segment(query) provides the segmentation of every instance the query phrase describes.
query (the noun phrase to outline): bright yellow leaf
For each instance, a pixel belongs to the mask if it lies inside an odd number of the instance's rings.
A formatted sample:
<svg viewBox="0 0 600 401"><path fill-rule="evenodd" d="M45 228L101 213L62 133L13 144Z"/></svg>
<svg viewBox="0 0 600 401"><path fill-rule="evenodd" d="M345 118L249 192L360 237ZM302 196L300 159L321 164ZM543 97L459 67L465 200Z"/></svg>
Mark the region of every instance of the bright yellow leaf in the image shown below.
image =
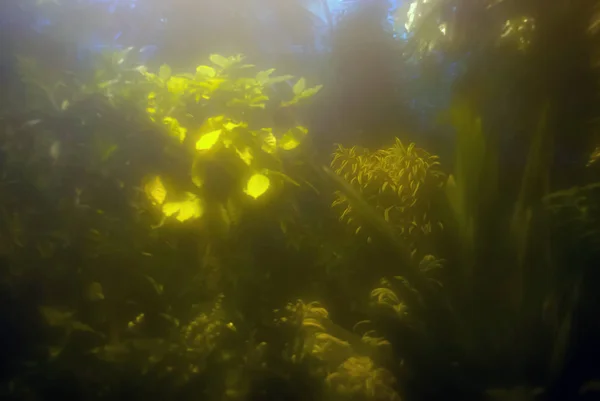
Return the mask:
<svg viewBox="0 0 600 401"><path fill-rule="evenodd" d="M217 142L223 130L219 129L214 131L213 131L203 135L199 139L196 144L196 150L208 150L212 148Z"/></svg>
<svg viewBox="0 0 600 401"><path fill-rule="evenodd" d="M192 219L199 218L203 215L204 211L200 201L194 194L186 193L186 200L179 202L173 202L165 203L162 210L165 216L168 217L174 216L178 221L183 222Z"/></svg>
<svg viewBox="0 0 600 401"><path fill-rule="evenodd" d="M152 92L148 94L148 102L147 113L151 115L156 113L156 92ZM154 121L153 117L150 118Z"/></svg>
<svg viewBox="0 0 600 401"><path fill-rule="evenodd" d="M144 188L146 194L153 204L158 205L162 205L166 197L167 193L166 189L160 177L156 176L150 180L149 179Z"/></svg>
<svg viewBox="0 0 600 401"><path fill-rule="evenodd" d="M254 174L249 180L246 188L244 191L246 194L256 199L265 193L268 189L270 185L270 179L264 175L260 174Z"/></svg>

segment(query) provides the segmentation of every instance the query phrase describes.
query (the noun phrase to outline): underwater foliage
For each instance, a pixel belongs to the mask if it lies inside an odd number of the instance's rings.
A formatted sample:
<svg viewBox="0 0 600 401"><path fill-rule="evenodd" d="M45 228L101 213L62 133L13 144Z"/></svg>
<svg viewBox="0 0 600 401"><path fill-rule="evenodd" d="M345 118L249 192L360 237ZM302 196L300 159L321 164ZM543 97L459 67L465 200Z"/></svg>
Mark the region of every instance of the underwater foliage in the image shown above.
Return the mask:
<svg viewBox="0 0 600 401"><path fill-rule="evenodd" d="M444 184L444 174L439 167L438 157L430 154L412 143L406 147L397 138L395 144L391 148L374 151L357 147L347 148L339 145L334 154L331 165L335 172L355 187L364 197L384 218L402 236L415 238L419 235L428 235L436 228L443 228L442 223L434 217L430 201ZM353 226L356 234L360 233L362 226L343 193L338 191L332 206L343 209L340 219Z"/></svg>
<svg viewBox="0 0 600 401"><path fill-rule="evenodd" d="M581 140L593 111L568 81L557 74L575 65L574 88L593 87L585 65L595 50L587 31L598 25L589 0L572 15L539 2L416 0L397 11L411 41L405 48L379 25L388 2L378 1L349 17L327 61L334 69L327 92L303 79L250 65L242 55L209 54L231 39L214 37L217 32L250 33L232 21L257 22L241 15L235 1L222 4L227 23L209 13L180 15L181 29L196 24L215 38L173 35L164 43L179 43L161 54L195 49L162 65L140 65L132 48L102 55L91 68L66 71L44 58L15 57L24 101L0 111L0 308L0 324L11 337L0 350L0 398L26 400L48 399L119 400L123 399L236 400L399 400L522 398L576 399L574 356L595 363L588 347L598 342L597 308L581 306L597 295L598 209L597 159L597 138ZM382 134L415 130L401 115L403 90L394 82L414 81L413 71L427 80L459 63L461 72L446 80L450 108L428 126L440 126L454 146L445 151L445 138L421 138L427 150L404 140L379 149ZM319 159L338 138L365 134L363 146L338 146L331 158ZM308 108L317 96L327 127L320 126ZM432 79L427 89L414 88L425 101L433 98L439 82ZM206 63L182 65L198 56L196 43L206 44ZM589 369L580 396L598 391ZM177 17L177 7L164 3L158 13ZM567 56L552 56L547 50L557 47ZM263 2L284 12L292 6ZM590 39L577 48L575 37ZM411 70L402 59L403 52L410 57ZM264 61L248 48L258 65ZM427 114L440 114L436 105ZM164 26L178 25L175 17Z"/></svg>
<svg viewBox="0 0 600 401"><path fill-rule="evenodd" d="M379 400L400 400L393 387L396 382L392 374L386 369L378 366L368 354L375 354L379 347L385 347L391 345L384 337L377 337L376 330L368 330L360 338L339 328L330 320L328 311L318 302L305 303L300 299L294 304L290 303L286 306L284 315L276 320L279 324L290 325L296 327L297 335L291 360L295 363L300 363L311 355L321 362L314 367L314 373L323 378L329 390L334 394L342 399ZM369 324L367 320L354 326Z"/></svg>
<svg viewBox="0 0 600 401"><path fill-rule="evenodd" d="M600 231L598 230L600 216L598 208L598 197L600 194L600 184L596 183L581 187L576 187L566 190L553 192L544 198L544 204L553 217L557 231L565 241L567 239L574 244L583 245L591 251L598 249L600 245Z"/></svg>
<svg viewBox="0 0 600 401"><path fill-rule="evenodd" d="M372 360L367 357L350 357L340 365L336 371L327 376L327 383L339 393L351 399L380 400L399 400L400 398L391 386L394 382L394 379L388 371L382 368L377 368Z"/></svg>
<svg viewBox="0 0 600 401"><path fill-rule="evenodd" d="M292 87L292 99L275 103L269 96L269 86L290 80L291 76L272 76L274 69L259 72L250 77L246 72L254 66L242 63L243 56L224 57L216 54L210 57L213 66L205 65L197 66L195 74L173 74L168 66L163 65L157 75L142 68L137 68L144 80L131 83L104 81L98 83L96 89L110 97L115 87L127 98L127 94L144 87L145 109L149 119L167 135L174 139L170 145L171 151L188 157L188 182L175 183L172 177L151 176L146 178L145 191L151 203L161 210L164 219L175 218L181 222L202 217L205 208L203 192L218 185L223 188L221 202L216 213L220 213L228 224L232 219L230 207L235 207L238 198L233 195L244 193L254 199L261 197L273 186L282 186L286 181L298 185L283 172L283 154L298 147L308 132L307 128L299 125L286 127L267 126L269 115L260 111L273 107L289 107L314 95L320 90L321 86L308 88L304 78L300 78Z"/></svg>
<svg viewBox="0 0 600 401"><path fill-rule="evenodd" d="M263 355L268 348L263 334L260 340L250 340L258 328L240 323L240 309L235 289L246 270L248 285L254 280L251 269L239 260L243 246L252 247L250 236L241 237L232 228L245 218L239 229L242 233L286 187L298 188L301 184L290 177L286 169L299 155L308 130L291 118L277 120L278 111L293 117L293 108L319 91L320 87L308 87L305 79L294 80L285 99L272 90L275 85L291 80L291 76L273 77L273 70L255 72L241 57L210 56L212 65L199 66L194 74L175 74L165 65L155 74L135 65L128 51L104 55L93 72L57 75L32 59L20 58L21 74L32 101L23 116L2 119L3 171L1 184L10 190L0 196L0 210L3 215L1 256L10 268L7 280L16 284L34 282L44 290L32 302L52 335L43 340L40 364L29 367L27 375L13 380L11 395L46 391L46 384L32 384L51 367L76 373L77 359L72 350L81 349L91 372L106 370L101 391L96 388L94 376L77 378L91 384L84 390L88 399L110 398L122 370L159 385L173 383L157 391L187 392L215 367L224 373L215 382L204 385L204 391L236 398L253 391L248 384L253 371L269 376ZM271 217L274 223L295 217L285 207L294 207L292 201ZM233 244L240 246L230 259ZM39 271L39 263L49 267Z"/></svg>

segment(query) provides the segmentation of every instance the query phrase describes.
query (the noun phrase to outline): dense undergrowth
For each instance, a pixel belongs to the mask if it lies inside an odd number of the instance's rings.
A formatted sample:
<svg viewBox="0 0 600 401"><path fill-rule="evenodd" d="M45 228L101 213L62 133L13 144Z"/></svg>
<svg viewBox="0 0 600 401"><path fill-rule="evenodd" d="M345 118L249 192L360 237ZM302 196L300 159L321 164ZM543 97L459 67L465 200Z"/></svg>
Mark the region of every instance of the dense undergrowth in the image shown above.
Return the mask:
<svg viewBox="0 0 600 401"><path fill-rule="evenodd" d="M600 332L593 303L582 305L594 293L598 242L598 185L586 179L564 190L564 173L555 171L566 133L558 129L567 117L562 98L547 87L531 85L527 107L515 113L527 131L517 149L524 152L522 166L507 162L504 138L498 135L498 114L488 108L497 87L476 71L458 84L444 120L455 132L454 158L442 158L401 132L377 148L336 145L326 166L317 156L310 124L302 110L328 89L300 78L257 67L240 55L228 57L214 54L190 72L164 66L154 70L140 65L131 49L98 57L92 68L70 73L53 70L34 58L18 57L18 68L26 98L25 107L4 109L0 117L0 275L5 346L2 351L2 397L21 400L217 399L222 400L351 400L508 399L523 398L572 399L592 393L598 367L581 367L581 354L597 357L590 338ZM504 57L512 51L521 63L530 44L532 29L516 29L485 57ZM568 150L575 153L577 176L597 177L596 157L579 137ZM509 20L520 26L532 20Z"/></svg>
<svg viewBox="0 0 600 401"><path fill-rule="evenodd" d="M392 400L419 394L453 392L474 397L495 384L492 378L529 355L517 346L531 337L519 330L535 321L522 306L526 296L541 304L547 291L532 295L523 264L546 269L555 264L545 241L539 241L541 195L526 196L545 170L543 114L513 210L496 206L503 201L489 179L499 170L494 150L483 138L481 122L466 103L457 103L452 113L459 135L453 174L447 176L436 156L397 139L392 147L375 151L339 146L332 158L332 170L311 160L308 130L289 113L282 119L277 115L318 93L321 87L308 88L305 79L273 75L274 70L258 71L241 57L210 56L211 65L199 65L194 73L174 73L165 65L155 74L129 63L126 52L105 56L92 76L45 83L33 59L20 59L22 76L36 102L25 114L3 117L2 216L4 287L16 307L7 326L37 333L19 338L12 355L8 394L19 399L55 398L100 399L149 396L161 398L262 399L267 398ZM494 271L490 264L500 267L506 287L495 288L504 295L482 294L478 289L494 287L477 270ZM488 385L461 387L459 377L473 369L488 370ZM539 349L552 353L552 363L559 364L564 345L551 339ZM438 246L449 230L455 247L452 253ZM284 85L284 91L273 92L274 85ZM430 374L438 384L418 375ZM27 315L27 329L19 319Z"/></svg>

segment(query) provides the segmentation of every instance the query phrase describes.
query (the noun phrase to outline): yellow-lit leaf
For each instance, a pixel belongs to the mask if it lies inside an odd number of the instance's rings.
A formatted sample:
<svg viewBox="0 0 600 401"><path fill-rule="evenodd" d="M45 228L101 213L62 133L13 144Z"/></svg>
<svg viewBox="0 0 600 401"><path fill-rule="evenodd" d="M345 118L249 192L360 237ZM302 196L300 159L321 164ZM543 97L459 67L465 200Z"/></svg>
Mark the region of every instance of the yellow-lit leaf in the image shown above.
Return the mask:
<svg viewBox="0 0 600 401"><path fill-rule="evenodd" d="M178 138L180 142L184 141L186 137L187 129L183 127L181 127L178 120L174 118L170 117L166 117L163 119L163 123L169 127L169 130L170 134Z"/></svg>
<svg viewBox="0 0 600 401"><path fill-rule="evenodd" d="M322 89L322 85L318 85L312 88L305 89L305 81L302 79L297 82L293 89L295 97L289 101L283 101L281 104L282 107L287 107L296 104L303 99L305 99L315 95L317 93Z"/></svg>
<svg viewBox="0 0 600 401"><path fill-rule="evenodd" d="M253 157L251 150L248 146L242 151L236 148L236 152L241 159L248 165L250 165L252 161Z"/></svg>
<svg viewBox="0 0 600 401"><path fill-rule="evenodd" d="M165 204L162 209L165 216L169 217L176 213L178 213L180 209L180 203L176 202L171 202Z"/></svg>
<svg viewBox="0 0 600 401"><path fill-rule="evenodd" d="M175 216L178 221L183 222L191 219L200 218L203 214L204 211L200 201L194 194L186 193L186 200L179 202L173 202L165 203L162 210L165 216L168 217Z"/></svg>
<svg viewBox="0 0 600 401"><path fill-rule="evenodd" d="M390 210L395 206L390 206L384 210L384 218L386 222L389 222L390 220L389 214Z"/></svg>
<svg viewBox="0 0 600 401"><path fill-rule="evenodd" d="M255 174L250 178L244 191L246 194L256 199L265 193L268 189L270 185L270 179L264 175L260 174Z"/></svg>
<svg viewBox="0 0 600 401"><path fill-rule="evenodd" d="M225 147L228 148L233 144L233 142L230 138L224 137L226 138L223 138L222 142Z"/></svg>
<svg viewBox="0 0 600 401"><path fill-rule="evenodd" d="M138 70L147 80L154 83L161 84L161 81L158 75L151 73L147 72L147 70L145 67L142 67L138 68Z"/></svg>
<svg viewBox="0 0 600 401"><path fill-rule="evenodd" d="M203 135L199 139L196 144L196 150L207 150L213 147L217 142L223 130L219 129L214 131L213 131Z"/></svg>
<svg viewBox="0 0 600 401"><path fill-rule="evenodd" d="M162 205L166 197L167 193L166 189L160 177L156 176L149 180L146 184L144 188L146 194L153 204L158 205Z"/></svg>
<svg viewBox="0 0 600 401"><path fill-rule="evenodd" d="M264 136L263 141L262 150L270 154L274 152L275 152L277 145L277 140L275 136L270 132Z"/></svg>
<svg viewBox="0 0 600 401"><path fill-rule="evenodd" d="M216 76L216 72L214 68L207 66L201 65L196 68L196 75L199 79L200 77L204 78L212 78Z"/></svg>
<svg viewBox="0 0 600 401"><path fill-rule="evenodd" d="M271 74L276 70L274 69L270 69L265 71L260 71L256 76L256 80L262 85L263 85L269 81L269 78Z"/></svg>
<svg viewBox="0 0 600 401"><path fill-rule="evenodd" d="M218 124L222 124L223 121L225 117L224 115L218 115L220 116L209 117L203 125L203 129L206 126L216 127Z"/></svg>
<svg viewBox="0 0 600 401"><path fill-rule="evenodd" d="M302 126L297 126L295 129L301 133L302 135L306 135L308 133L308 129L306 127Z"/></svg>
<svg viewBox="0 0 600 401"><path fill-rule="evenodd" d="M280 147L285 150L291 150L295 148L300 145L300 143L293 135L288 132L288 133L284 134L280 141Z"/></svg>
<svg viewBox="0 0 600 401"><path fill-rule="evenodd" d="M318 85L312 88L309 88L303 91L301 95L298 96L302 99L308 98L315 95L316 94L321 90L323 86L322 85Z"/></svg>
<svg viewBox="0 0 600 401"><path fill-rule="evenodd" d="M147 112L150 114L152 114L156 113L156 93L152 92L148 94L148 103Z"/></svg>
<svg viewBox="0 0 600 401"><path fill-rule="evenodd" d="M229 121L223 125L226 130L230 131L238 127L242 127L246 125L243 123L235 123L231 121Z"/></svg>
<svg viewBox="0 0 600 401"><path fill-rule="evenodd" d="M280 76L269 78L267 82L269 84L274 84L281 83L287 81L288 81L294 78L294 76L290 75L286 75L284 76Z"/></svg>
<svg viewBox="0 0 600 401"><path fill-rule="evenodd" d="M293 87L293 93L298 96L299 95L305 90L306 84L305 78L300 78Z"/></svg>
<svg viewBox="0 0 600 401"><path fill-rule="evenodd" d="M182 94L187 88L188 84L188 80L184 78L175 76L173 76L168 80L167 85L168 91L175 94Z"/></svg>
<svg viewBox="0 0 600 401"><path fill-rule="evenodd" d="M194 162L192 166L191 173L191 178L193 183L199 188L203 187L204 181L203 177L200 174L198 166L199 159L197 158Z"/></svg>
<svg viewBox="0 0 600 401"><path fill-rule="evenodd" d="M257 107L264 108L265 105L264 102L269 100L268 96L261 93L256 95L258 96L252 98L250 101L250 107Z"/></svg>
<svg viewBox="0 0 600 401"><path fill-rule="evenodd" d="M203 186L204 182L201 176L196 173L195 172L192 176L192 182L199 188L201 188Z"/></svg>
<svg viewBox="0 0 600 401"><path fill-rule="evenodd" d="M308 131L305 127L299 126L294 128L293 128L284 134L279 143L280 147L285 150L291 150L295 148L300 145L301 138L305 136Z"/></svg>
<svg viewBox="0 0 600 401"><path fill-rule="evenodd" d="M273 170L268 170L269 172L269 174L273 174L278 176L292 184L298 187L300 187L300 184L287 175L277 171Z"/></svg>
<svg viewBox="0 0 600 401"><path fill-rule="evenodd" d="M220 67L225 68L230 65L231 62L225 57L221 55L216 54L212 54L209 58L211 62L215 64Z"/></svg>
<svg viewBox="0 0 600 401"><path fill-rule="evenodd" d="M222 83L226 82L224 79L220 78L211 78L204 82L197 82L197 85L201 88L205 90L204 93L201 94L201 98L208 99L209 99L211 94L219 88Z"/></svg>

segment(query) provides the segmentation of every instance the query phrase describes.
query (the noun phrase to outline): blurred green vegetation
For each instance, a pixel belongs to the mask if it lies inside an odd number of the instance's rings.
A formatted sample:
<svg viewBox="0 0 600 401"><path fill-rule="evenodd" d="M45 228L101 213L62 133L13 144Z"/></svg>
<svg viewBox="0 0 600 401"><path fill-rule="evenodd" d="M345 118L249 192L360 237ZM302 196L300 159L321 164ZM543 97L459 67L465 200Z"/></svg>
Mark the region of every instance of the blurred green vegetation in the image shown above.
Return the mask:
<svg viewBox="0 0 600 401"><path fill-rule="evenodd" d="M181 49L169 47L174 63L144 66L134 48L101 54L88 68L67 69L68 61L14 45L7 59L20 79L9 83L3 101L0 118L0 292L6 341L2 351L2 397L17 400L75 399L80 400L161 399L268 400L586 399L594 394L598 377L598 231L597 40L598 1L558 1L552 8L540 0L514 1L413 1L402 17L411 40L400 46L379 23L385 9L380 3L356 11L332 31L331 73L318 85L312 78L278 74L259 57L225 56L202 49L177 59ZM449 96L431 96L437 106L420 114L445 133L439 141L409 117L409 94L431 91L439 83ZM443 85L446 66L457 63L464 66L451 85ZM189 58L204 55L203 63L190 68ZM421 74L408 80L402 74L417 69Z"/></svg>

